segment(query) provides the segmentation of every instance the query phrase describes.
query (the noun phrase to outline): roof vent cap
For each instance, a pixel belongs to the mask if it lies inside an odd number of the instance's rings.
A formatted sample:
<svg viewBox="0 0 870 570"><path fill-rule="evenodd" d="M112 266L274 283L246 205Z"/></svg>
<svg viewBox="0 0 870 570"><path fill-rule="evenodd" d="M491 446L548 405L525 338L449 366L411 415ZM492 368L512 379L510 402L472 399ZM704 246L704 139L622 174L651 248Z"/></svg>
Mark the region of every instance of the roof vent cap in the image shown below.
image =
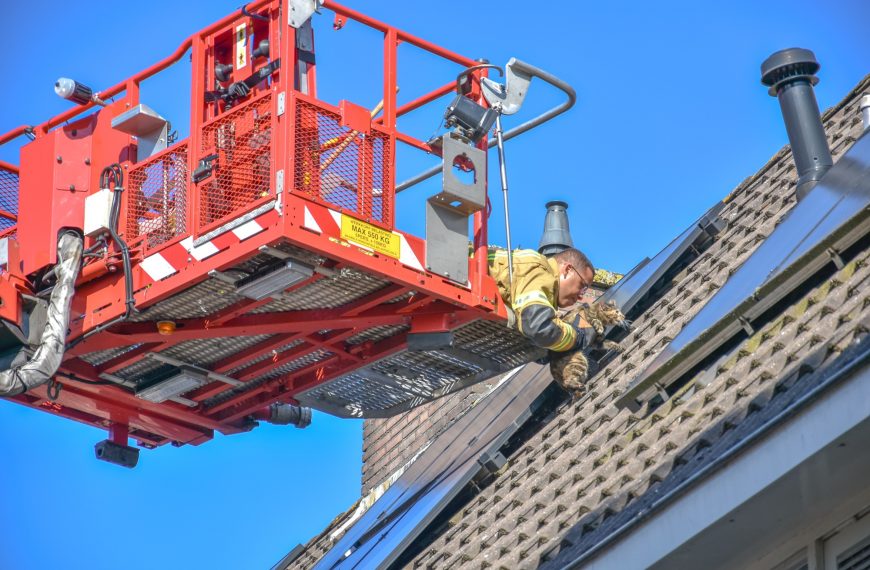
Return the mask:
<svg viewBox="0 0 870 570"><path fill-rule="evenodd" d="M771 96L776 96L780 85L799 79L807 80L813 85L817 84L819 80L815 75L820 70L820 65L816 59L814 53L810 50L802 48L788 48L774 53L761 64L762 83L770 88L768 92Z"/></svg>
<svg viewBox="0 0 870 570"><path fill-rule="evenodd" d="M563 201L551 201L546 204L547 211L544 224L544 229L542 237L540 241L538 251L545 256L553 255L570 248L574 247L572 238L571 238L567 213L568 204Z"/></svg>

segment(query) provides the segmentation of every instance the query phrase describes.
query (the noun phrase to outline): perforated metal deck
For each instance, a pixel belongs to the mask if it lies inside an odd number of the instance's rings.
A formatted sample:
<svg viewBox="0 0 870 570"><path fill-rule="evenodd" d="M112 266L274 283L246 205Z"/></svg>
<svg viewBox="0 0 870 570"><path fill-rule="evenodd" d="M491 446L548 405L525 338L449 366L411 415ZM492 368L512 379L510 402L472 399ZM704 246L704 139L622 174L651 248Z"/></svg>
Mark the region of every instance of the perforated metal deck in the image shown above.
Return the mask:
<svg viewBox="0 0 870 570"><path fill-rule="evenodd" d="M211 277L132 316L131 321L144 324L161 320L214 319L238 306L240 316L270 318L286 316L288 330L275 334L227 335L170 342L165 345L138 343L82 354L81 359L97 368L112 372L103 376L137 393L180 373L182 364L227 377L233 382L215 382L180 395L210 414L225 415L265 391L272 395L284 393L300 403L342 417L387 418L539 358L543 353L518 333L495 321L476 319L453 330L453 345L439 350L408 351L406 343L412 311L402 321L386 324L358 322L338 324L324 319L322 329L298 332L291 325L297 315L326 310L338 315L363 300L377 298L370 310L385 312L414 302L416 292L392 286L389 282L354 268L338 268L329 276L320 276L262 302L254 302L239 295L234 287L221 278ZM357 360L352 370L329 381L296 389L290 380L303 371L313 373L317 381L327 367L347 357ZM259 271L275 257L259 254L222 273L236 277ZM324 261L285 243L276 248L319 264ZM394 347L368 363L360 353L382 346Z"/></svg>
<svg viewBox="0 0 870 570"><path fill-rule="evenodd" d="M540 358L544 353L515 331L493 321L477 320L456 330L454 347L438 350L414 351L405 350L296 395L299 402L341 417L375 418L392 416Z"/></svg>

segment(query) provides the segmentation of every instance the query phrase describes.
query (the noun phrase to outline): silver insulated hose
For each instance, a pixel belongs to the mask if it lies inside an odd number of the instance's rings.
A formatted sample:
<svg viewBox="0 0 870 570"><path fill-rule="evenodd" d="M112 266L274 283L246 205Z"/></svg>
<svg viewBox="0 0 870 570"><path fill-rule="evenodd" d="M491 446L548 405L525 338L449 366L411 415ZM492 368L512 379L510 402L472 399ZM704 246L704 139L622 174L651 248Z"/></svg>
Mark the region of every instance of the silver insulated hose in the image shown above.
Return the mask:
<svg viewBox="0 0 870 570"><path fill-rule="evenodd" d="M71 301L74 294L74 284L78 276L82 257L83 241L76 233L66 232L59 238L58 247L57 282L51 294L47 314L47 322L38 346L32 358L25 363L0 373L0 396L12 396L20 394L49 381L56 372L60 364L64 353Z"/></svg>

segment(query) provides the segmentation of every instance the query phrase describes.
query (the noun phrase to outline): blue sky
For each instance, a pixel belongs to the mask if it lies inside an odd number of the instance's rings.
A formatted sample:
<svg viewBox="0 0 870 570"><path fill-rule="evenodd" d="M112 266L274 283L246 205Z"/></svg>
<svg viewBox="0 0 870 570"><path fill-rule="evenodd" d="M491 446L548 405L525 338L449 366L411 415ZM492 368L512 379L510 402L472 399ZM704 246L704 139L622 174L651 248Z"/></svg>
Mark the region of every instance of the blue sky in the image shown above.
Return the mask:
<svg viewBox="0 0 870 570"><path fill-rule="evenodd" d="M867 3L861 1L693 2L504 2L500 4L348 0L350 6L470 57L484 57L502 66L513 55L557 74L575 87L579 100L573 111L507 145L514 245L535 246L539 240L546 200L567 199L574 241L597 265L622 272L657 251L701 213L754 172L787 141L777 103L759 83L759 64L775 50L795 46L813 49L822 65L816 92L822 110L836 103L870 71ZM0 401L0 486L6 490L0 504L1 568L207 568L212 569L267 568L298 543L304 543L356 500L360 487L361 422L335 419L317 412L309 429L263 426L248 434L220 437L201 446L143 451L137 469L125 470L93 459L92 445L105 437L104 432ZM157 0L144 5L111 3L90 10L67 2L13 3L3 9L8 26L0 38L4 87L0 92L0 132L41 121L68 108L51 90L57 76L71 76L102 90L171 53L185 37L237 8L238 2L172 2ZM321 97L332 104L344 98L372 108L380 97L379 37L351 24L339 33L331 30L331 15L315 20ZM400 51L400 102L448 81L456 69L407 50ZM171 119L184 135L187 62L143 89L143 101ZM401 228L422 234L424 200L434 183L401 194L397 209ZM561 101L549 86L533 84L522 114L506 119L506 128ZM491 167L492 216L490 242L504 243L498 179ZM409 118L407 127L423 138L436 131L442 106ZM432 163L430 158L409 156L400 166L399 180ZM0 159L17 162L17 145L0 147Z"/></svg>

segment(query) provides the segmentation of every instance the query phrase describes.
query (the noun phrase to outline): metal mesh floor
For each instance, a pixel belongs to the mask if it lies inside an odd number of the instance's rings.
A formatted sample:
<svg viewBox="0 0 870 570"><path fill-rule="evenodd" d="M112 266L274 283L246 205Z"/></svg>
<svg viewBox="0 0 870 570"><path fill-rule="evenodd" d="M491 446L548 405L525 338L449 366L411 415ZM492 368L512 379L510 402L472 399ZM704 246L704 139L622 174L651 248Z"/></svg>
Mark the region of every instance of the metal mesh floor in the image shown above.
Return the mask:
<svg viewBox="0 0 870 570"><path fill-rule="evenodd" d="M477 320L455 330L451 346L435 350L410 351L406 349L385 358L368 363L364 367L295 395L301 403L341 417L388 417L500 374L540 357L543 353L517 332L497 322ZM242 385L225 389L201 402L205 410L256 390L266 382L335 357L335 352L324 346L288 359L306 340L297 338L280 344L277 335L232 336L189 340L160 350L161 355L207 370L219 361L228 362L245 350L272 339L277 347L249 361L240 360L236 366L222 368L229 377L247 378ZM253 309L247 315L340 308L387 288L390 282L359 270L343 268L333 276L320 278ZM220 279L209 278L134 315L131 320L142 322L149 321L209 318L227 307L247 301L231 285ZM146 355L114 373L120 378L140 389L177 373L178 367ZM406 323L357 330L343 342L346 348L369 342L374 343L409 332ZM263 251L223 273L228 276L257 274L264 266L275 262L275 257ZM95 366L99 366L138 347L131 345L86 354L81 358ZM412 298L414 292L403 292L382 303L400 303ZM278 248L299 256L301 251L281 243ZM270 359L276 363L271 368L263 363ZM325 338L330 330L324 329L320 335Z"/></svg>
<svg viewBox="0 0 870 570"><path fill-rule="evenodd" d="M192 340L180 343L160 352L160 354L177 359L192 365L208 368L211 364L228 357L267 339L273 335L255 335L251 336ZM153 358L145 357L118 371L117 376L139 383L150 381L154 376L159 376L167 365Z"/></svg>
<svg viewBox="0 0 870 570"><path fill-rule="evenodd" d="M157 303L131 316L130 320L136 322L167 320L177 320L189 318L207 317L222 309L246 298L236 294L233 286L215 279L208 279L198 284L193 286L178 294Z"/></svg>
<svg viewBox="0 0 870 570"><path fill-rule="evenodd" d="M226 390L202 402L204 408L211 408L233 398L238 395L250 391L268 381L278 376L289 373L328 358L332 356L332 353L326 350L317 350L271 370L262 376L247 382L241 386Z"/></svg>
<svg viewBox="0 0 870 570"><path fill-rule="evenodd" d="M338 416L371 418L391 416L489 378L541 357L544 352L532 345L519 333L495 322L480 320L465 325L454 332L454 347L442 350L403 351L296 395L296 399L303 404Z"/></svg>
<svg viewBox="0 0 870 570"><path fill-rule="evenodd" d="M388 282L358 271L344 269L334 277L326 277L288 293L283 294L280 298L250 312L263 313L284 311L337 308L352 302L387 286Z"/></svg>
<svg viewBox="0 0 870 570"><path fill-rule="evenodd" d="M137 348L142 344L135 344L99 351L97 351L81 356L82 359L92 365L96 366L100 366L121 355L122 355Z"/></svg>

